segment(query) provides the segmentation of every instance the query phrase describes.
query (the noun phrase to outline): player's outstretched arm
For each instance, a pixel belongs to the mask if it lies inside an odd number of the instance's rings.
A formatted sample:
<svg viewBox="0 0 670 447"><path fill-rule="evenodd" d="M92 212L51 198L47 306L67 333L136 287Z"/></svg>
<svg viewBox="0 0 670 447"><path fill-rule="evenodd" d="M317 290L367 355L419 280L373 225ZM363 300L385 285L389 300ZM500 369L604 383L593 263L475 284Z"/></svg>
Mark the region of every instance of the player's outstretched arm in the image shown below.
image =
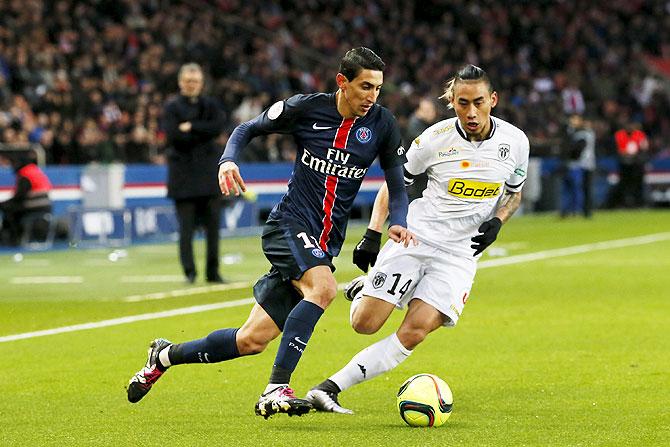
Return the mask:
<svg viewBox="0 0 670 447"><path fill-rule="evenodd" d="M377 193L371 214L371 219L365 234L356 246L353 252L353 263L360 268L363 272L367 272L370 266L374 266L378 254L380 250L382 230L384 224L388 216L388 190L385 182Z"/></svg>
<svg viewBox="0 0 670 447"><path fill-rule="evenodd" d="M403 170L403 166L397 166L385 170L386 185L388 189L388 196L389 230L389 237L394 241L398 243L403 243L407 248L412 240L416 246L417 242L415 235L408 230L407 220L408 206L409 202L404 180Z"/></svg>
<svg viewBox="0 0 670 447"><path fill-rule="evenodd" d="M381 233L389 214L388 208L389 194L386 182L384 182L377 194L375 199L368 228L377 232Z"/></svg>
<svg viewBox="0 0 670 447"><path fill-rule="evenodd" d="M398 243L403 243L404 247L408 247L410 243L417 245L418 241L415 235L410 231L406 228L399 225L392 225L388 231L389 238Z"/></svg>
<svg viewBox="0 0 670 447"><path fill-rule="evenodd" d="M367 272L370 266L374 266L378 254L380 250L382 230L385 223L389 215L389 191L386 181L377 193L371 214L370 222L365 234L356 246L353 252L353 263L360 268L363 272ZM411 243L417 244L418 242L415 235L409 231L406 227L400 224L394 224L389 227L388 232L389 238L398 243L403 242L406 248ZM407 204L401 202L400 207L402 210L404 204L405 214L406 214Z"/></svg>
<svg viewBox="0 0 670 447"><path fill-rule="evenodd" d="M277 130L273 126L277 123L272 119L267 118L269 111L268 109L261 114L249 121L242 123L235 128L227 141L225 149L219 160L219 166L218 179L221 192L227 196L233 193L237 196L242 192L246 192L246 186L240 174L239 168L236 163L243 149L251 140L257 136L271 133Z"/></svg>
<svg viewBox="0 0 670 447"><path fill-rule="evenodd" d="M239 168L235 162L231 161L225 161L219 166L218 179L220 188L222 193L227 196L233 193L237 196L242 192L246 192L246 185L240 174Z"/></svg>

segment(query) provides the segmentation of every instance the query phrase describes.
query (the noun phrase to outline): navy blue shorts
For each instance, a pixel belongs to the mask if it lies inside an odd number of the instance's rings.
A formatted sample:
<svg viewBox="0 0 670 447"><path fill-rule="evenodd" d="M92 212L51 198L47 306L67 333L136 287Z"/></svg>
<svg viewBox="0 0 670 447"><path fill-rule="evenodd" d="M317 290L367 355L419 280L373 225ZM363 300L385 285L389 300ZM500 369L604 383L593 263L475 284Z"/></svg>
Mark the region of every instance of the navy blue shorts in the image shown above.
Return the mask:
<svg viewBox="0 0 670 447"><path fill-rule="evenodd" d="M253 289L256 300L263 308L282 331L288 314L302 298L301 293L291 284L292 279L299 280L306 271L317 266L324 265L329 267L331 271L335 270L331 256L318 247L318 235L314 235L303 225L295 221L282 220L266 222L262 237L262 247L265 255L272 265L271 270L257 281Z"/></svg>

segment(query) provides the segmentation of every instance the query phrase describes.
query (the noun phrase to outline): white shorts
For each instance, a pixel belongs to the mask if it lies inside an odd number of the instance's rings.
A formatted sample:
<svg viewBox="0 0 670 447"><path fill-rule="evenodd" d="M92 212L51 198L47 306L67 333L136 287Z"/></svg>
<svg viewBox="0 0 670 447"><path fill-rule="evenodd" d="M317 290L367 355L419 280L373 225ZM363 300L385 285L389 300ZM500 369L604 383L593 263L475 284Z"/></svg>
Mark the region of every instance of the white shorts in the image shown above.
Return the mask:
<svg viewBox="0 0 670 447"><path fill-rule="evenodd" d="M403 309L412 299L416 298L430 305L446 316L444 326L454 326L461 314L470 292L476 271L477 260L473 257L454 255L424 243L406 248L401 244L389 240L382 249L374 266L368 274L361 294L381 299L393 304L399 309Z"/></svg>

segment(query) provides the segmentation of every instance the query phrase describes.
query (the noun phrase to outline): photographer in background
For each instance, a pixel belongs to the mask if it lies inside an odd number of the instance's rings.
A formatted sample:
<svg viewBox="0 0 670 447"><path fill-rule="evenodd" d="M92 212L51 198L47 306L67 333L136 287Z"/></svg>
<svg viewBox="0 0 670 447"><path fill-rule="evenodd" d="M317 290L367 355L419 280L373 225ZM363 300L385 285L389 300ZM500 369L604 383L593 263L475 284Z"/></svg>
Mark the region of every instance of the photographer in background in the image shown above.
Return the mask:
<svg viewBox="0 0 670 447"><path fill-rule="evenodd" d="M578 213L582 212L584 217L591 218L593 206L593 176L596 168L595 133L588 122L580 115L574 114L569 117L566 135L567 146L562 154L565 162L562 193L561 214L564 218L570 212Z"/></svg>
<svg viewBox="0 0 670 447"><path fill-rule="evenodd" d="M649 157L650 147L648 137L638 122L628 122L615 132L614 136L619 160L619 171L620 179L614 197L615 205L627 208L636 208L646 205L644 186L645 165Z"/></svg>
<svg viewBox="0 0 670 447"><path fill-rule="evenodd" d="M0 210L2 214L2 224L0 228L0 245L18 246L25 229L25 219L32 215L36 216L52 213L52 204L48 193L53 188L46 175L37 165L32 154L10 157L0 155L0 164L7 164L11 165L16 174L16 185L13 196L9 199L0 203Z"/></svg>

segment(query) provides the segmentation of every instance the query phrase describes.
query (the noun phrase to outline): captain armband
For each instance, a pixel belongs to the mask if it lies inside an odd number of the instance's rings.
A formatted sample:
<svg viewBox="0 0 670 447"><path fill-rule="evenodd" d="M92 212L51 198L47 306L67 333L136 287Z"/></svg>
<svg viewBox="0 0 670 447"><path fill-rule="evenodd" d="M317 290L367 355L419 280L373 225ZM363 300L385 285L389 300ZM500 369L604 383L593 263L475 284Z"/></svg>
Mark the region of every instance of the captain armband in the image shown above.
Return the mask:
<svg viewBox="0 0 670 447"><path fill-rule="evenodd" d="M404 183L405 187L410 186L415 183L416 176L410 173L403 167L403 171Z"/></svg>

